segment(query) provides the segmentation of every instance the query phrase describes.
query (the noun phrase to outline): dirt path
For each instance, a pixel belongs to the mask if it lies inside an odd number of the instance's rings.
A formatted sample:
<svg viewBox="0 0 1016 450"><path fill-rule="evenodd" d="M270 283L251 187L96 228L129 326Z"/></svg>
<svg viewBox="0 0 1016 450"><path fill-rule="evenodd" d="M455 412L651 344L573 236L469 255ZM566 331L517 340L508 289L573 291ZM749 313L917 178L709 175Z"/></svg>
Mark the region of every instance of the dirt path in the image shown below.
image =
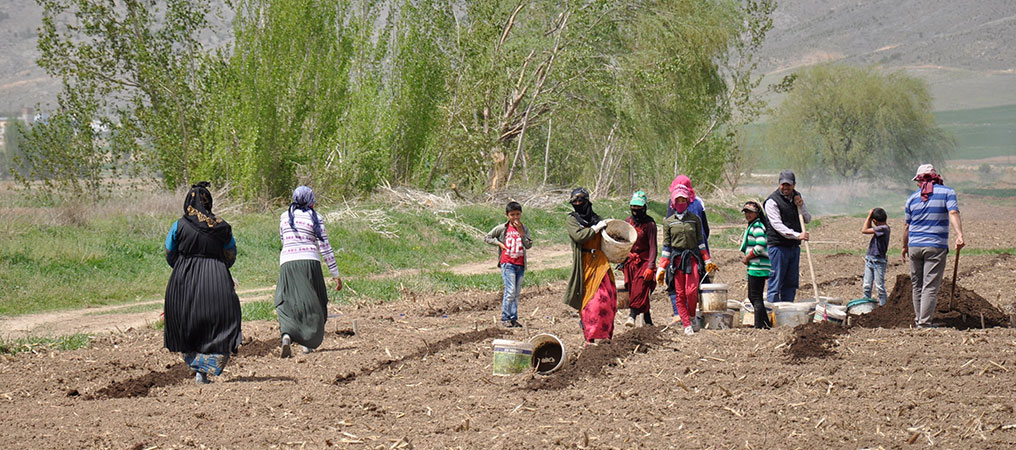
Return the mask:
<svg viewBox="0 0 1016 450"><path fill-rule="evenodd" d="M0 336L10 339L31 336L64 336L78 333L99 334L114 332L123 332L148 326L160 319L162 298L119 305L42 313L0 318ZM566 245L554 245L528 253L530 269L535 270L563 267L571 263L571 249ZM484 260L449 267L448 271L457 275L474 275L499 272L490 258ZM256 301L273 299L275 285L238 290L241 304ZM379 279L420 274L421 269L405 269L372 275L367 279Z"/></svg>
<svg viewBox="0 0 1016 450"><path fill-rule="evenodd" d="M1012 245L1010 225L1003 217L1008 217L1016 208L972 201L964 205L965 234L971 248L1002 253L965 254L960 276L964 283L982 292L987 298L1008 309L1015 309L1010 293L1016 291L1016 256L1006 252ZM58 336L79 333L99 334L141 328L159 319L161 299L151 299L146 301L121 305L0 318L0 337L13 338L28 336ZM851 299L861 297L860 285L864 259L855 250L867 248L868 238L857 232L859 218L842 217L824 217L821 226L812 231L816 239L812 241L817 281L821 295ZM738 251L727 248L713 248L714 259L722 269L716 276L716 281L730 284L732 295L743 295L746 289ZM534 248L528 255L528 271L566 267L571 264L571 250L567 244ZM499 273L492 256L475 262L445 267L447 271L459 275L474 275ZM242 303L271 299L275 286L258 286L238 291ZM897 246L891 256L886 276L887 280L908 271L908 265L900 262ZM369 280L420 274L421 269L404 269L368 276ZM894 232L891 245L897 245L903 230L902 220L890 219ZM801 295L811 296L810 275L802 264L800 281L807 292ZM716 230L741 227L736 225L715 226Z"/></svg>

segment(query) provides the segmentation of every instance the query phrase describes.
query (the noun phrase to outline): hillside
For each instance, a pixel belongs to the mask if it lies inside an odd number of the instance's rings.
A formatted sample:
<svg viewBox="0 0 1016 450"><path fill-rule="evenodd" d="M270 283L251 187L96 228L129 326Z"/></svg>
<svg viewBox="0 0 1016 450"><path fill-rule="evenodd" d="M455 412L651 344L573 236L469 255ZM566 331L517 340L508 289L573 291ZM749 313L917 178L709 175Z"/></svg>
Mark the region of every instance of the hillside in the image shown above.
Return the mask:
<svg viewBox="0 0 1016 450"><path fill-rule="evenodd" d="M969 109L1016 103L1016 48L1010 44L1016 39L1016 2L1009 0L952 1L946 0L864 0L829 2L816 0L781 0L774 16L774 27L764 47L762 70L769 74L765 83L773 82L798 68L822 62L836 61L851 64L878 64L890 69L903 69L928 81L935 97L937 110Z"/></svg>

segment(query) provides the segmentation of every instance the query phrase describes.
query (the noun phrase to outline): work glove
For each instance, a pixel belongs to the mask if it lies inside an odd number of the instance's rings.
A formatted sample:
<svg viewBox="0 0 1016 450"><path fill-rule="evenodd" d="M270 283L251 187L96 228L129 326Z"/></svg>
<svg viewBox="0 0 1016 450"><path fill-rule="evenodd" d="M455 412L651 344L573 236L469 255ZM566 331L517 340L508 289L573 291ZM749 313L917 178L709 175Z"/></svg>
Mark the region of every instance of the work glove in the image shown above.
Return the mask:
<svg viewBox="0 0 1016 450"><path fill-rule="evenodd" d="M602 220L592 226L593 231L598 233L603 230L606 226L607 225L605 221Z"/></svg>
<svg viewBox="0 0 1016 450"><path fill-rule="evenodd" d="M711 262L708 258L705 262L706 272L710 273L714 272L718 270L718 266Z"/></svg>
<svg viewBox="0 0 1016 450"><path fill-rule="evenodd" d="M657 270L656 277L658 284L663 284L665 280L665 269L669 266L670 262L669 258L665 257L661 259L661 265Z"/></svg>
<svg viewBox="0 0 1016 450"><path fill-rule="evenodd" d="M646 268L643 274L643 278L647 280L651 280L652 279L654 275L654 271L650 268Z"/></svg>

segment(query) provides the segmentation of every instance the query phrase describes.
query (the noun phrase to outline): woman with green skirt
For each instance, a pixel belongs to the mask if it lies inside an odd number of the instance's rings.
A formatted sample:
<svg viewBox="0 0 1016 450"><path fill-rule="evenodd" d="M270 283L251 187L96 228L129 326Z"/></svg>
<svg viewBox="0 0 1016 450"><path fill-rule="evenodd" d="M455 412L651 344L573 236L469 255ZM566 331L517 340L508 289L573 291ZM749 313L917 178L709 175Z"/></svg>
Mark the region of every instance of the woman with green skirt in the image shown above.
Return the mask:
<svg viewBox="0 0 1016 450"><path fill-rule="evenodd" d="M281 269L275 296L275 305L282 336L281 358L289 358L292 354L291 346L293 342L303 345L303 353L310 353L320 345L324 336L324 326L327 319L327 291L321 267L321 256L327 265L336 286L336 290L341 290L342 284L334 254L330 245L324 225L324 218L313 209L315 204L313 191L307 185L294 189L291 206L280 216L280 236L282 243L280 258Z"/></svg>

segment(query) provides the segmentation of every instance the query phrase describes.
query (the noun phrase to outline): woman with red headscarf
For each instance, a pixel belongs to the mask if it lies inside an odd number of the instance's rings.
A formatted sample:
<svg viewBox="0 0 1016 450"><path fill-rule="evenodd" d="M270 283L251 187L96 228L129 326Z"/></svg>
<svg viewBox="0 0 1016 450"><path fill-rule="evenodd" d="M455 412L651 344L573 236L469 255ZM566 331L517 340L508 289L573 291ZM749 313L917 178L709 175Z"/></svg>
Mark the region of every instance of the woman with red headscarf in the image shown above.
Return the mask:
<svg viewBox="0 0 1016 450"><path fill-rule="evenodd" d="M691 195L688 188L683 185L677 185L671 196L671 206L675 212L663 220L663 240L664 248L661 263L657 272L658 281L665 282L674 308L675 315L672 324L679 320L685 325L684 330L688 336L695 333L692 323L698 301L698 288L700 281L700 274L704 273L706 267L713 267L708 251L705 246L701 221L698 216L689 211L690 199Z"/></svg>

